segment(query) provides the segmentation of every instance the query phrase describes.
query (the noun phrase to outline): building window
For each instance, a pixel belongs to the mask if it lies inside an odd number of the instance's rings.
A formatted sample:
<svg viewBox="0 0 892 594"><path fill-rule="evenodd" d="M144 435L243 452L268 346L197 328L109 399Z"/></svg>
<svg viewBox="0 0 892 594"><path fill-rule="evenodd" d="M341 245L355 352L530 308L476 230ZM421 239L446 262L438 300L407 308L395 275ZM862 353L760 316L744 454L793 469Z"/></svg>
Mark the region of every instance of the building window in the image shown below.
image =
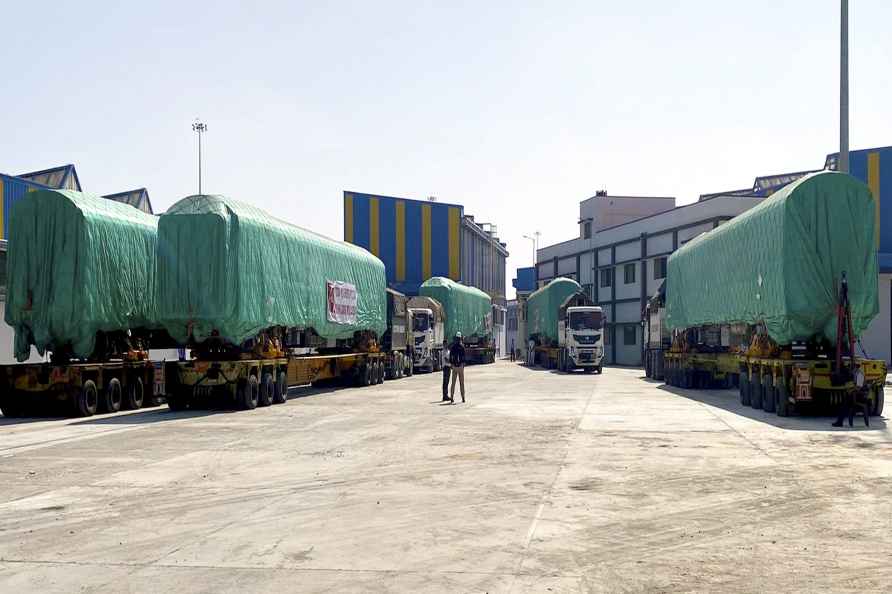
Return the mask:
<svg viewBox="0 0 892 594"><path fill-rule="evenodd" d="M631 284L635 283L636 266L635 263L629 263L624 265L624 284Z"/></svg>
<svg viewBox="0 0 892 594"><path fill-rule="evenodd" d="M624 325L624 346L632 346L636 345L637 341L637 327L634 325Z"/></svg>
<svg viewBox="0 0 892 594"><path fill-rule="evenodd" d="M612 277L610 268L600 269L600 287L611 287L612 283Z"/></svg>
<svg viewBox="0 0 892 594"><path fill-rule="evenodd" d="M590 239L591 237L591 223L590 221L586 221L583 225L583 239Z"/></svg>
<svg viewBox="0 0 892 594"><path fill-rule="evenodd" d="M657 258L653 261L654 267L653 277L656 281L656 279L662 279L666 277L667 257L661 257Z"/></svg>

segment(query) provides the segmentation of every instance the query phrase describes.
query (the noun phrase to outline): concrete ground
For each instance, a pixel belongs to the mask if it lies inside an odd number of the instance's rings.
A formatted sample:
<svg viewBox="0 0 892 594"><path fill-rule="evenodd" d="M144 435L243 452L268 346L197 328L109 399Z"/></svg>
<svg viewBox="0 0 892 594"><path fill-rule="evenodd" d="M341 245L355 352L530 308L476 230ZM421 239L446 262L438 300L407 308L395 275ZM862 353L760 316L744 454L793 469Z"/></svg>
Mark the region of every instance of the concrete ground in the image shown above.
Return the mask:
<svg viewBox="0 0 892 594"><path fill-rule="evenodd" d="M417 376L365 389L297 390L286 405L246 412L210 411L171 413L164 408L86 419L0 420L0 592L578 592L888 592L892 587L892 437L883 419L874 419L870 428L832 430L828 418L781 418L740 406L732 391L684 391L642 379L640 370L611 368L603 376L567 375L502 362L468 369L468 404L439 405L439 375Z"/></svg>

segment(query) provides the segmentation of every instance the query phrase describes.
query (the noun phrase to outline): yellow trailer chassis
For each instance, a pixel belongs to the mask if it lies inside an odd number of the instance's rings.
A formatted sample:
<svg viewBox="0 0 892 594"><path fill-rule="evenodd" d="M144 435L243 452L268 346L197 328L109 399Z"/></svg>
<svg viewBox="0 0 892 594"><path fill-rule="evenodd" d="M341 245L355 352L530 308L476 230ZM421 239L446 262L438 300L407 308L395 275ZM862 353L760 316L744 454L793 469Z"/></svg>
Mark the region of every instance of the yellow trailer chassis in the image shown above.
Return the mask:
<svg viewBox="0 0 892 594"><path fill-rule="evenodd" d="M782 416L788 416L804 405L813 403L837 406L849 395L859 390L853 380L835 386L831 376L832 362L828 359L797 359L778 357L756 357L731 353L695 353L665 352L665 375L667 384L683 388L723 388L738 387L740 403ZM881 415L884 404L884 388L887 370L884 360L855 359L855 368L863 371L864 381L861 389L869 414Z"/></svg>
<svg viewBox="0 0 892 594"><path fill-rule="evenodd" d="M328 380L347 380L358 386L366 386L383 382L389 362L388 353L378 352L308 355L228 360L195 360L171 362L164 365L164 379L169 407L173 410L183 410L209 399L226 401L244 410L286 402L288 386L308 385Z"/></svg>

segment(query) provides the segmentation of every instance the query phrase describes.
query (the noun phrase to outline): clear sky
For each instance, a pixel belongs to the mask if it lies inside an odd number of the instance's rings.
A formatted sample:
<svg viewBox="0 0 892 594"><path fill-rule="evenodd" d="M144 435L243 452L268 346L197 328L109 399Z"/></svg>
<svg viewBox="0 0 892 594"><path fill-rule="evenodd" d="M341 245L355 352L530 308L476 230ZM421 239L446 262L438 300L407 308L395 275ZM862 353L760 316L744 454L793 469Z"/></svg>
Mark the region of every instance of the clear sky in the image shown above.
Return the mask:
<svg viewBox="0 0 892 594"><path fill-rule="evenodd" d="M204 190L252 202L287 220L341 240L343 189L460 203L478 220L495 222L512 253L507 270L532 264L532 246L522 235L539 229L544 246L576 235L578 202L605 188L611 194L672 195L685 204L705 192L747 187L756 175L822 167L825 155L838 148L838 0L677 1L443 2L91 2L15 2L3 8L0 171L13 174L69 162L76 164L84 189L101 194L147 186L157 213L196 189L195 137L190 126L197 115L208 123ZM892 145L892 1L851 0L852 118L851 147Z"/></svg>

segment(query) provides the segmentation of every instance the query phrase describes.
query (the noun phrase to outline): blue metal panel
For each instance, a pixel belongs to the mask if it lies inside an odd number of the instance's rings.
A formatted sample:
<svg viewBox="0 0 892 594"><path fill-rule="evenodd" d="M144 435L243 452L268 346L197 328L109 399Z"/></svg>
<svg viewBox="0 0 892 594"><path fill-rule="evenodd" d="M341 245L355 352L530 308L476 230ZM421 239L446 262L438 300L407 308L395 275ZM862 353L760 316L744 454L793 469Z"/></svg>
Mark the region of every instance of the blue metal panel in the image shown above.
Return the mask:
<svg viewBox="0 0 892 594"><path fill-rule="evenodd" d="M370 242L369 221L369 196L360 194L354 194L353 202L354 238L353 243L368 250L371 248Z"/></svg>
<svg viewBox="0 0 892 594"><path fill-rule="evenodd" d="M48 187L37 183L32 182L13 176L1 174L3 186L2 223L2 239L8 239L13 205L25 196L29 189L45 189Z"/></svg>
<svg viewBox="0 0 892 594"><path fill-rule="evenodd" d="M379 198L379 225L380 229L379 248L380 252L379 257L384 263L386 268L386 276L388 284L391 285L396 281L396 246L395 223L395 200L387 198Z"/></svg>
<svg viewBox="0 0 892 594"><path fill-rule="evenodd" d="M449 247L448 243L449 237L449 223L448 219L449 207L439 203L432 203L431 230L431 240L432 245L431 268L432 276L438 276L449 277Z"/></svg>
<svg viewBox="0 0 892 594"><path fill-rule="evenodd" d="M519 291L534 291L536 288L536 272L535 267L526 267L516 269L516 277L513 281L512 284L515 289Z"/></svg>
<svg viewBox="0 0 892 594"><path fill-rule="evenodd" d="M406 238L405 242L406 248L405 260L406 264L406 282L415 286L414 290L406 292L413 295L417 294L418 287L426 279L422 279L422 218L421 209L422 203L415 201L406 201Z"/></svg>

